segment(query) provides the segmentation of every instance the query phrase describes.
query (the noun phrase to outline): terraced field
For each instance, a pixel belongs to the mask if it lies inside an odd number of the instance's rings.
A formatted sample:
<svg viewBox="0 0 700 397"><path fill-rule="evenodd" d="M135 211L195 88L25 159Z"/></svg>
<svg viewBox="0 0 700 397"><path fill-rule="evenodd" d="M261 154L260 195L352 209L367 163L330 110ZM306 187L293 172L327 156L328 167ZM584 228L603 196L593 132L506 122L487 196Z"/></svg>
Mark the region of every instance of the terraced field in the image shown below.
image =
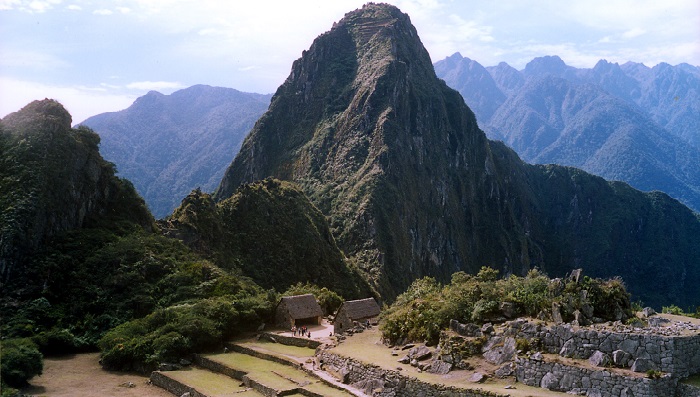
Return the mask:
<svg viewBox="0 0 700 397"><path fill-rule="evenodd" d="M331 384L328 380L316 376L312 371L303 369L304 363L313 359L314 349L284 345L283 344L257 341L245 341L231 345L233 352L200 356L195 367L179 371L155 372L151 377L152 382L176 395L188 392L208 397L283 395L290 396L327 396L350 397L356 395Z"/></svg>

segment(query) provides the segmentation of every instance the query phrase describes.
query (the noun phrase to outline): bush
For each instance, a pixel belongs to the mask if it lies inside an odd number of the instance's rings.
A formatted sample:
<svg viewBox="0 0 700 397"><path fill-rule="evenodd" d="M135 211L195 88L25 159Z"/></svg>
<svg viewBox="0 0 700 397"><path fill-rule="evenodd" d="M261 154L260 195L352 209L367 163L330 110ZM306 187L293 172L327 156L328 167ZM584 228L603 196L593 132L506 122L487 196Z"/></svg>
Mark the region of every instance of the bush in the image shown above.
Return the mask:
<svg viewBox="0 0 700 397"><path fill-rule="evenodd" d="M678 306L673 304L669 306L663 306L662 309L662 313L672 314L677 315L684 315L684 313L682 309Z"/></svg>
<svg viewBox="0 0 700 397"><path fill-rule="evenodd" d="M274 303L269 300L270 294L263 292L258 295L233 299L231 296L201 300L193 304L180 305L158 310L143 318L127 322L111 330L100 340L99 345L102 352L102 363L105 368L116 370L134 370L140 372L147 372L153 370L162 362L169 362L188 357L197 352L209 351L222 345L223 341L239 331L255 329L260 323L271 315Z"/></svg>
<svg viewBox="0 0 700 397"><path fill-rule="evenodd" d="M536 317L542 312L549 313L554 302L567 309L561 313L566 318L571 318L574 310L593 309L593 315L605 321L626 319L632 316L629 294L620 279L603 280L586 277L580 282L559 279L551 280L536 269L529 272L526 277L511 276L504 279L497 279L498 271L483 266L475 277L462 272L454 273L450 284L443 286L430 277L414 281L407 291L397 297L395 303L383 311L380 329L385 340L390 343L402 341L436 341L441 331L447 328L451 318L463 323L470 322L480 323L496 317L505 317L506 313L501 312L501 302L511 303L507 315Z"/></svg>
<svg viewBox="0 0 700 397"><path fill-rule="evenodd" d="M12 387L21 387L28 384L28 380L37 375L41 375L43 368L43 357L34 343L28 338L12 339L2 341L0 347L2 354L0 377L2 378L2 382Z"/></svg>

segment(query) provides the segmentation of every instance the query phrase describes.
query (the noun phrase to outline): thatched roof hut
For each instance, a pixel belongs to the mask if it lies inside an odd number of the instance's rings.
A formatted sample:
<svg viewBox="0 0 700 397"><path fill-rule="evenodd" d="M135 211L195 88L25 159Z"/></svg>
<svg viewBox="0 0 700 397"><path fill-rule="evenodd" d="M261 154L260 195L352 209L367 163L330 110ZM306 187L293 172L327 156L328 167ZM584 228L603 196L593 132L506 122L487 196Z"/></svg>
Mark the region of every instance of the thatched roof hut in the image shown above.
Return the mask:
<svg viewBox="0 0 700 397"><path fill-rule="evenodd" d="M381 310L374 298L366 298L366 299L347 301L343 302L336 313L334 323L334 332L339 333L349 328L353 327L355 322L361 323L366 321L373 322L379 315Z"/></svg>
<svg viewBox="0 0 700 397"><path fill-rule="evenodd" d="M321 323L323 312L320 306L312 294L301 295L282 297L277 306L275 318L276 325L288 328L301 325L317 325Z"/></svg>

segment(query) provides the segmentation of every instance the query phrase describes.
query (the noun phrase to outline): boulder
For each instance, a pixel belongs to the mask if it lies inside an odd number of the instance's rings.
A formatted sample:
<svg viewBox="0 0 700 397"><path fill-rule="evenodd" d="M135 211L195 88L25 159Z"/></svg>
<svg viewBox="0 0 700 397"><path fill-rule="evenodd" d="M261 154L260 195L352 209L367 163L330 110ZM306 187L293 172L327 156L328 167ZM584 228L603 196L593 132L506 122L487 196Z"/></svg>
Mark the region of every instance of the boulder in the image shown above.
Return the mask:
<svg viewBox="0 0 700 397"><path fill-rule="evenodd" d="M487 375L483 374L485 373L478 372L476 372L470 376L468 380L469 382L476 383L482 383L487 379Z"/></svg>
<svg viewBox="0 0 700 397"><path fill-rule="evenodd" d="M551 372L546 373L541 380L540 385L541 388L545 388L551 390L557 390L559 387L559 381L555 375Z"/></svg>
<svg viewBox="0 0 700 397"><path fill-rule="evenodd" d="M445 375L451 371L453 366L451 363L449 363L439 360L435 360L430 366L427 370L427 372L435 373L436 374Z"/></svg>
<svg viewBox="0 0 700 397"><path fill-rule="evenodd" d="M514 374L515 370L515 364L511 362L501 365L494 373L494 375L499 378L505 378L510 376Z"/></svg>
<svg viewBox="0 0 700 397"><path fill-rule="evenodd" d="M490 363L498 365L508 361L512 361L517 351L516 348L516 342L514 338L510 337L503 338L499 337L495 337L490 339L483 351L483 357Z"/></svg>
<svg viewBox="0 0 700 397"><path fill-rule="evenodd" d="M480 331L484 334L491 334L494 332L494 328L492 324L490 323L484 323L481 328Z"/></svg>
<svg viewBox="0 0 700 397"><path fill-rule="evenodd" d="M397 361L400 363L405 364L409 364L411 360L409 356L404 356Z"/></svg>
<svg viewBox="0 0 700 397"><path fill-rule="evenodd" d="M423 345L423 346L414 347L413 349L409 350L408 356L413 359L415 359L419 361L425 360L431 357L432 355L431 350L427 347Z"/></svg>
<svg viewBox="0 0 700 397"><path fill-rule="evenodd" d="M611 363L611 359L609 355L598 350L596 350L589 358L589 363L594 366L599 367L608 367Z"/></svg>
<svg viewBox="0 0 700 397"><path fill-rule="evenodd" d="M560 350L559 355L563 357L574 357L574 356L576 352L576 346L574 340L575 339L568 339L563 345L561 349Z"/></svg>
<svg viewBox="0 0 700 397"><path fill-rule="evenodd" d="M649 307L644 307L641 312L643 317L646 318L650 317L656 314L657 314L653 308Z"/></svg>
<svg viewBox="0 0 700 397"><path fill-rule="evenodd" d="M460 323L456 320L452 319L450 322L450 330L451 330L459 335L469 337L479 337L483 335L478 325L471 323L464 324Z"/></svg>
<svg viewBox="0 0 700 397"><path fill-rule="evenodd" d="M645 358L639 358L635 359L630 369L634 372L646 372L650 370L655 370L656 368L655 364L650 360Z"/></svg>
<svg viewBox="0 0 700 397"><path fill-rule="evenodd" d="M612 361L615 366L620 367L627 367L628 363L631 358L630 354L622 350L615 350L612 354Z"/></svg>

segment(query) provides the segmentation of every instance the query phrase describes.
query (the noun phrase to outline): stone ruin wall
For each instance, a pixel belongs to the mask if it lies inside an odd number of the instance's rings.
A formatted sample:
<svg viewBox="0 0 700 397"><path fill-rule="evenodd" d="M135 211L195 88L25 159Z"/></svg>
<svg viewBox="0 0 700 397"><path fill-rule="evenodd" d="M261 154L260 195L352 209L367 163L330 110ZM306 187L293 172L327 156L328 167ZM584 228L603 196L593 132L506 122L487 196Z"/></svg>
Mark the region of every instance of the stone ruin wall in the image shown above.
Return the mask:
<svg viewBox="0 0 700 397"><path fill-rule="evenodd" d="M622 350L631 356L628 366L637 358L646 359L650 361L655 365L657 370L673 374L677 378L683 378L700 373L700 335L690 336L670 336L648 333L621 333L604 330L584 329L575 329L569 324L555 325L550 328L532 323L524 323L517 333L518 336L530 339L536 338L541 342L540 349L544 352L585 359L590 357L597 350L611 355L615 350Z"/></svg>
<svg viewBox="0 0 700 397"><path fill-rule="evenodd" d="M603 369L599 370L563 365L559 363L518 357L516 367L516 377L518 381L530 386L538 387L581 395L607 397L665 397L673 395L680 397L691 397L696 394L680 394L677 389L678 379L669 375L664 376L658 379L643 378L631 376L623 376Z"/></svg>

